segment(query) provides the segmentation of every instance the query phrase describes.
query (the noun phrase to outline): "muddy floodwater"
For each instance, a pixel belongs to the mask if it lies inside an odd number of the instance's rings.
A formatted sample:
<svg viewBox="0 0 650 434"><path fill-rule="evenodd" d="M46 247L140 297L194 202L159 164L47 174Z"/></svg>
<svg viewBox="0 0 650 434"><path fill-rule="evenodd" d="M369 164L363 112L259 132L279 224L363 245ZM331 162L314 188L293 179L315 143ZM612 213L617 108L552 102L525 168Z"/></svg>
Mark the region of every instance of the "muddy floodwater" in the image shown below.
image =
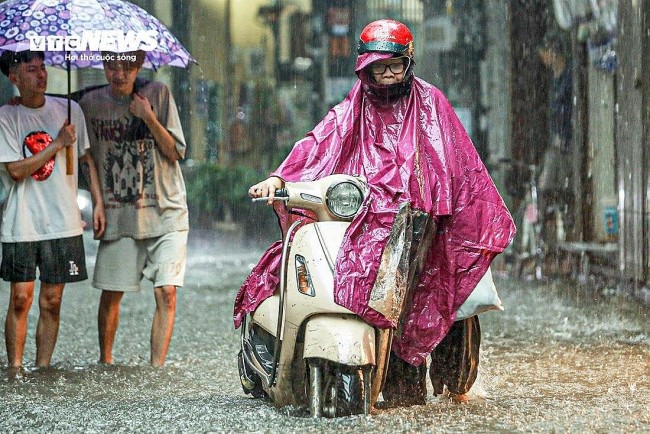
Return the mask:
<svg viewBox="0 0 650 434"><path fill-rule="evenodd" d="M86 282L71 285L65 290L59 339L51 368L39 370L33 369L35 328L38 313L36 302L30 313L28 341L25 352L26 375L20 379L8 379L4 337L0 337L0 432L252 432L375 433L415 432L650 433L650 321L647 308L612 290L591 288L568 282L535 283L509 280L497 274L497 285L507 310L480 315L483 334L480 375L469 403L460 405L430 395L426 405L378 411L370 417L357 416L333 420L308 418L300 408L275 409L270 402L248 398L241 391L237 371L238 332L232 326L232 305L237 289L261 252L236 247L215 237L200 239L193 235L190 247L186 287L179 291L176 328L165 368L149 368L149 335L154 303L151 287L146 285L140 293L125 295L114 354L115 366L98 365L96 318L99 293ZM0 283L0 316L4 325L9 284ZM94 245L88 240L91 269Z"/></svg>

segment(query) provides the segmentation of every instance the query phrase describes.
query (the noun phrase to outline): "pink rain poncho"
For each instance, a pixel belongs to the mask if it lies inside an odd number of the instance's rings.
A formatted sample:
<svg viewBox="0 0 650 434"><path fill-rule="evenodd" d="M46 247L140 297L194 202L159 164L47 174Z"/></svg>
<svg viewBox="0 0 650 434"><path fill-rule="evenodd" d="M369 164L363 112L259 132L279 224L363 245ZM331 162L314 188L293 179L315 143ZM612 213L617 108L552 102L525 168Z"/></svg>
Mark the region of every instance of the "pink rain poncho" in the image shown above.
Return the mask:
<svg viewBox="0 0 650 434"><path fill-rule="evenodd" d="M369 299L394 220L401 205L406 202L414 209L426 212L438 224L418 282L395 335L392 349L402 359L414 365L420 365L446 334L454 321L456 312L484 274L494 257L505 249L514 236L515 228L511 216L465 130L445 96L431 84L412 76L406 86L391 87L374 85L364 70L371 62L391 56L377 52L359 55L356 70L359 79L343 101L331 109L322 121L303 139L296 144L286 159L273 174L289 182L315 180L334 173L360 174L366 177L371 192L362 210L349 227L337 258L334 289L336 302L356 313L373 326L397 328L397 324L369 306ZM281 246L279 240L267 250L242 286L235 300L234 321L238 328L244 317L274 292L279 281ZM282 220L283 206L275 206Z"/></svg>

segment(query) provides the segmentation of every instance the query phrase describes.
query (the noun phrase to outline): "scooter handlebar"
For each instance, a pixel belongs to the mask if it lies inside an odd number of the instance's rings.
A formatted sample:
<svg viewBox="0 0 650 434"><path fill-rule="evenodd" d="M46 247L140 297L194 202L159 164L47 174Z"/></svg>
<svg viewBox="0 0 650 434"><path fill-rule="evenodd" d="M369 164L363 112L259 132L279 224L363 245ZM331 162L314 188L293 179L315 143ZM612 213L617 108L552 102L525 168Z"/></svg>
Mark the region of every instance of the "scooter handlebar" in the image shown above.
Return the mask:
<svg viewBox="0 0 650 434"><path fill-rule="evenodd" d="M275 191L275 193L274 200L283 201L288 201L289 199L289 195L288 190L284 188L280 188ZM253 198L252 200L253 202L264 201L268 201L269 197L267 196L265 197Z"/></svg>

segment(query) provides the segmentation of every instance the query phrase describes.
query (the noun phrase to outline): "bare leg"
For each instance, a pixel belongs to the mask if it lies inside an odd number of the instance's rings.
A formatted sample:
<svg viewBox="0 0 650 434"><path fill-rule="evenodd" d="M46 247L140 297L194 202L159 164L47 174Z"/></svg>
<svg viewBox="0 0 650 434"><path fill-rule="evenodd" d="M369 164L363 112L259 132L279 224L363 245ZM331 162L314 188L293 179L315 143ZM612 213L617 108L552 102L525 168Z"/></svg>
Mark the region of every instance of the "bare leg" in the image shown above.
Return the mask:
<svg viewBox="0 0 650 434"><path fill-rule="evenodd" d="M115 291L108 291L104 290L101 295L98 313L98 327L100 354L99 363L113 364L112 351L116 333L119 324L120 306L121 299L124 293Z"/></svg>
<svg viewBox="0 0 650 434"><path fill-rule="evenodd" d="M11 282L11 291L5 326L5 338L8 362L9 368L18 368L22 366L22 361L27 331L27 316L33 301L34 287L34 282Z"/></svg>
<svg viewBox="0 0 650 434"><path fill-rule="evenodd" d="M151 336L151 357L150 362L152 366L163 366L172 336L174 326L176 305L176 286L169 286L157 287L154 289L155 293L156 309L152 325Z"/></svg>
<svg viewBox="0 0 650 434"><path fill-rule="evenodd" d="M55 284L42 282L40 287L39 304L39 318L36 333L36 366L41 367L49 366L56 343L58 334L60 319L60 313L64 284Z"/></svg>

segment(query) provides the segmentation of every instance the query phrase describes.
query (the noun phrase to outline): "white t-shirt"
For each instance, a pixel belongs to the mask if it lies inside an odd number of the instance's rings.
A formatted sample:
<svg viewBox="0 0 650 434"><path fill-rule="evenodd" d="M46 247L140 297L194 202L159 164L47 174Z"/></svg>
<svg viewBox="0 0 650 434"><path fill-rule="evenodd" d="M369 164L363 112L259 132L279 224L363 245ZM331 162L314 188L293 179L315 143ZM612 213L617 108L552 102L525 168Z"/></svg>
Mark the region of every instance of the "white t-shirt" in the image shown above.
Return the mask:
<svg viewBox="0 0 650 434"><path fill-rule="evenodd" d="M2 219L0 242L27 242L70 237L82 234L83 228L79 209L77 204L78 156L84 154L89 145L84 116L78 104L72 101L71 112L71 123L76 126L77 138L76 145L72 147L74 151L74 175L66 175L66 150L62 149L56 154L53 171L47 179L39 181L30 176L19 182L15 182L8 173L5 164L0 164L0 175L6 191L6 197ZM42 132L41 136L49 136L54 140L67 119L67 99L46 96L46 102L42 107L34 109L19 105L14 106L6 105L0 107L0 163L16 162L30 156L31 152L24 144L27 137L33 134Z"/></svg>

